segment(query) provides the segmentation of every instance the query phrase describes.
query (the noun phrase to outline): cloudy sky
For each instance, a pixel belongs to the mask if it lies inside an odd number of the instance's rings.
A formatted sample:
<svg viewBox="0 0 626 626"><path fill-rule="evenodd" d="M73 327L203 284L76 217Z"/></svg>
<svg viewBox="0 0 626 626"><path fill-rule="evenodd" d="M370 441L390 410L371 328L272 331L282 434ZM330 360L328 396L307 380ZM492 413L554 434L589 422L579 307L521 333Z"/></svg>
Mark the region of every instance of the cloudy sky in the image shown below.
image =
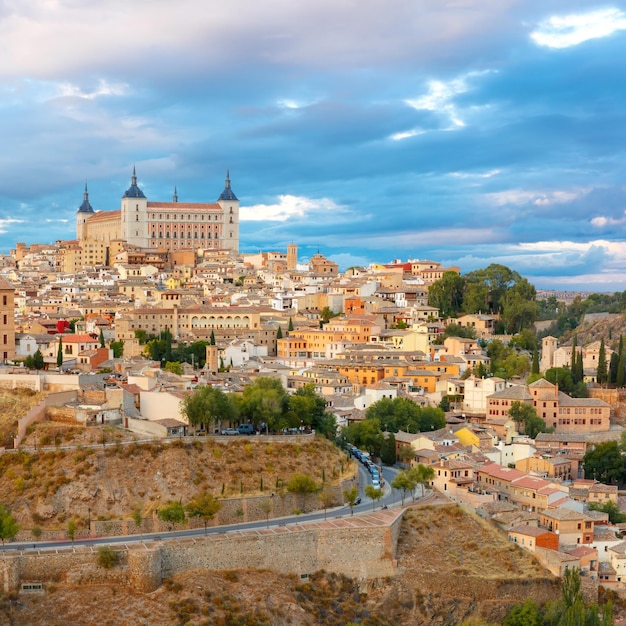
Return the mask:
<svg viewBox="0 0 626 626"><path fill-rule="evenodd" d="M519 271L539 288L623 291L626 281L626 3L589 0L247 0L0 0L0 251L7 253L16 241L45 242L75 237L75 215L86 181L95 210L117 210L135 163L140 185L150 200L169 200L176 185L180 201L215 201L223 188L227 168L242 206L241 251L284 249L291 240L299 245L301 260L319 250L345 267L400 258L433 259L468 271L497 262Z"/></svg>

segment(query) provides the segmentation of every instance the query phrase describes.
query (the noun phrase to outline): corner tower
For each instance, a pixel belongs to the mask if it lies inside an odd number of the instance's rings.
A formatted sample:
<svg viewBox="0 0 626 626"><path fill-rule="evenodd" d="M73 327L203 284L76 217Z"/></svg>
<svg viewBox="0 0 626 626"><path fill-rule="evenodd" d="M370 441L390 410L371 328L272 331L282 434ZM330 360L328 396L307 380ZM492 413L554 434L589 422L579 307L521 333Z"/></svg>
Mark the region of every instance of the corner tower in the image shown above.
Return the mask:
<svg viewBox="0 0 626 626"><path fill-rule="evenodd" d="M78 209L76 217L76 236L77 240L83 240L88 238L87 231L87 222L90 217L95 214L95 212L89 202L87 183L85 186L83 202Z"/></svg>
<svg viewBox="0 0 626 626"><path fill-rule="evenodd" d="M148 220L147 206L148 201L142 190L138 187L135 167L133 167L133 173L131 179L131 185L124 194L121 201L121 239L127 243L144 248L149 247Z"/></svg>
<svg viewBox="0 0 626 626"><path fill-rule="evenodd" d="M217 203L222 208L222 248L229 249L237 253L239 252L239 201L233 192L230 185L229 170L226 174L225 188L219 197Z"/></svg>

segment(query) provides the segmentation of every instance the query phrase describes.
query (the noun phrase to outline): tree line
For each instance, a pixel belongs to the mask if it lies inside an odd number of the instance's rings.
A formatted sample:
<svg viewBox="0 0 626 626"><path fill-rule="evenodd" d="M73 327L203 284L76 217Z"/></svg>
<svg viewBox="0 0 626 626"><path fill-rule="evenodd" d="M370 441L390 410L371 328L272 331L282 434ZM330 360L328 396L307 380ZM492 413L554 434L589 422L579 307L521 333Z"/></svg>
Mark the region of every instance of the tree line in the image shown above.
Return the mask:
<svg viewBox="0 0 626 626"><path fill-rule="evenodd" d="M306 426L329 438L335 438L336 424L334 416L326 412L326 401L316 393L314 383L308 383L291 395L287 393L279 379L272 377L263 377L246 386L241 394L225 393L221 389L210 386L197 387L193 394L187 395L181 403L181 412L193 426L203 425L207 427L217 424L241 421L254 424L258 429L262 423L271 431L280 431L287 428L296 428Z"/></svg>

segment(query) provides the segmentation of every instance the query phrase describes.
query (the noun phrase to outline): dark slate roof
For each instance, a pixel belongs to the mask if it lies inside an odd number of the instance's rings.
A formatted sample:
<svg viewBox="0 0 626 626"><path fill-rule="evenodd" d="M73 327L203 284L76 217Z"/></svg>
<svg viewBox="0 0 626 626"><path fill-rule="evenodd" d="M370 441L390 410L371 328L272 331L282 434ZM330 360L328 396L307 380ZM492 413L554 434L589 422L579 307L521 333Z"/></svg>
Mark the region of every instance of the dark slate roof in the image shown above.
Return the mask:
<svg viewBox="0 0 626 626"><path fill-rule="evenodd" d="M218 199L218 201L238 201L230 186L230 182L229 173L227 172L226 180L225 183L225 187Z"/></svg>
<svg viewBox="0 0 626 626"><path fill-rule="evenodd" d="M90 204L88 198L88 194L87 185L85 185L84 197L83 202L80 206L77 212L80 213L94 213L94 210Z"/></svg>
<svg viewBox="0 0 626 626"><path fill-rule="evenodd" d="M146 197L139 187L137 185L137 176L136 178L135 168L133 168L133 174L131 180L131 185L125 192L123 197L136 198L144 198Z"/></svg>

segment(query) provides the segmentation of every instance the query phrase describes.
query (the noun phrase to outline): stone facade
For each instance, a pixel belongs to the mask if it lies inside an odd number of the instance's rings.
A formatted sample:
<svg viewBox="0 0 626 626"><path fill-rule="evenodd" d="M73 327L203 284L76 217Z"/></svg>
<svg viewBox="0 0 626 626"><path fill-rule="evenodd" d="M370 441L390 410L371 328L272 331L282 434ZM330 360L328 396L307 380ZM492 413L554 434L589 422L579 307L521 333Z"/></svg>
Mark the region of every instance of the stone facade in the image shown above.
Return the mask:
<svg viewBox="0 0 626 626"><path fill-rule="evenodd" d="M324 522L312 522L255 530L226 532L211 536L168 541L116 550L119 554L119 563L108 570L99 566L97 550L91 547L6 554L0 565L0 586L6 592L19 589L22 583L44 583L65 582L79 585L102 583L127 584L141 592L152 592L167 578L182 572L195 569L217 570L253 567L298 575L311 574L322 569L362 579L370 579L390 576L397 572L395 558L403 510L378 512L354 517L337 518Z"/></svg>

